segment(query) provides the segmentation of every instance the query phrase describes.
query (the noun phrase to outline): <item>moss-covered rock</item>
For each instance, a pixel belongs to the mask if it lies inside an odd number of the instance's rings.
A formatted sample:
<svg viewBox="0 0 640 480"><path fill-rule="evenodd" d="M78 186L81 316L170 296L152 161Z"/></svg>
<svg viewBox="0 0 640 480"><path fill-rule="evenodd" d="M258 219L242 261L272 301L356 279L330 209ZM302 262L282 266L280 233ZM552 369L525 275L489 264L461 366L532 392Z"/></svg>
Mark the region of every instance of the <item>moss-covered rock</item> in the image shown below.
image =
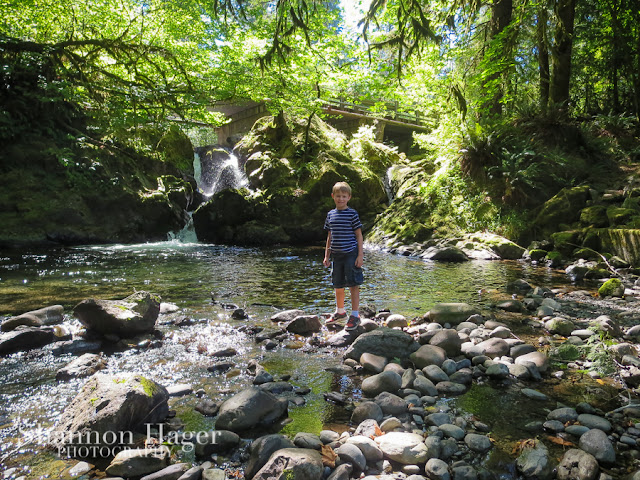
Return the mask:
<svg viewBox="0 0 640 480"><path fill-rule="evenodd" d="M546 258L547 262L550 267L559 267L564 264L565 260L565 259L561 252L553 250L554 251L547 252Z"/></svg>
<svg viewBox="0 0 640 480"><path fill-rule="evenodd" d="M637 211L631 209L620 207L615 206L611 206L607 208L606 213L607 217L611 226L617 226L624 225L628 222L635 216L637 216Z"/></svg>
<svg viewBox="0 0 640 480"><path fill-rule="evenodd" d="M585 204L589 198L589 185L575 187L565 188L545 203L533 223L533 230L537 232L539 236L545 237L559 230L559 226L563 224L569 225L579 220L581 211L585 208Z"/></svg>
<svg viewBox="0 0 640 480"><path fill-rule="evenodd" d="M589 233L593 238L592 243L598 243L595 249L601 252L609 252L620 257L630 264L636 266L640 265L640 229L622 229L606 228L604 229L592 229Z"/></svg>
<svg viewBox="0 0 640 480"><path fill-rule="evenodd" d="M598 294L602 297L614 296L615 297L622 297L624 294L624 286L621 280L617 278L611 278L604 283L598 290Z"/></svg>
<svg viewBox="0 0 640 480"><path fill-rule="evenodd" d="M584 208L580 213L580 222L585 226L601 227L605 227L609 225L609 219L607 215L607 208L602 205L594 205Z"/></svg>
<svg viewBox="0 0 640 480"><path fill-rule="evenodd" d="M570 256L573 252L581 243L582 235L583 235L582 231L573 230L571 231L565 231L553 233L551 237L554 246L554 250L562 253L566 256Z"/></svg>
<svg viewBox="0 0 640 480"><path fill-rule="evenodd" d="M538 249L533 249L528 251L529 258L533 261L539 261L543 259L547 255L547 251L546 250Z"/></svg>

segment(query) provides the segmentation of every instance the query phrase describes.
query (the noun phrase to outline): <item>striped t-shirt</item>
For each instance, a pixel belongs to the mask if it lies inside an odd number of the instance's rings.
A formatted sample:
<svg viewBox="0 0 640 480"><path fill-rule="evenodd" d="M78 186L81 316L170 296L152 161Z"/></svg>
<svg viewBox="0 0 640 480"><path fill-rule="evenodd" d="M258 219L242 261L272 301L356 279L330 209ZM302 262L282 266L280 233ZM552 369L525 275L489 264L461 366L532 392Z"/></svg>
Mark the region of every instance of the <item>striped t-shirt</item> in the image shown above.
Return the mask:
<svg viewBox="0 0 640 480"><path fill-rule="evenodd" d="M342 252L346 253L355 250L358 246L355 234L355 230L362 228L362 224L359 218L357 211L350 207L342 210L333 209L328 212L324 227L324 229L331 231L331 242L330 247L332 252Z"/></svg>

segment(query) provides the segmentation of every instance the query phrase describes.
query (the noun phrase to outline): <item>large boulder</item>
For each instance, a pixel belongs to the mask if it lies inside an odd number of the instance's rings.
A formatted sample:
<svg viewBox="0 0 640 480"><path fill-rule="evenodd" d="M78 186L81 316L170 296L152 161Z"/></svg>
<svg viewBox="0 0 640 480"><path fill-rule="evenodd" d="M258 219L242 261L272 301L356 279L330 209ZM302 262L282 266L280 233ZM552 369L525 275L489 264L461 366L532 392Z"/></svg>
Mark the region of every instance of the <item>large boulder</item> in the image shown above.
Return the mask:
<svg viewBox="0 0 640 480"><path fill-rule="evenodd" d="M295 448L286 448L275 451L264 466L256 473L252 480L322 480L324 469L320 452L311 449Z"/></svg>
<svg viewBox="0 0 640 480"><path fill-rule="evenodd" d="M169 395L165 387L138 374L123 373L116 375L96 374L90 378L65 410L50 436L52 444L59 449L73 445L112 445L113 435L128 439L133 438L132 432L141 431L144 424L159 423L167 417L169 410L167 402ZM122 436L117 432L125 432Z"/></svg>
<svg viewBox="0 0 640 480"><path fill-rule="evenodd" d="M396 432L391 432L374 439L383 453L384 457L388 459L404 465L413 465L425 463L428 459L429 450L422 436L414 433Z"/></svg>
<svg viewBox="0 0 640 480"><path fill-rule="evenodd" d="M581 212L589 198L589 186L585 185L582 186L565 188L545 203L533 223L533 229L539 232L542 237L547 237L552 233L562 229L562 225L569 225L579 220Z"/></svg>
<svg viewBox="0 0 640 480"><path fill-rule="evenodd" d="M141 290L121 300L111 300L89 299L84 300L74 307L74 314L87 329L102 334L113 334L126 338L153 331L159 313L161 300L158 296Z"/></svg>
<svg viewBox="0 0 640 480"><path fill-rule="evenodd" d="M280 398L269 392L259 387L250 387L228 399L221 405L216 423L216 429L229 430L235 432L242 432L257 427L263 427L271 425L287 414L288 401L284 398Z"/></svg>
<svg viewBox="0 0 640 480"><path fill-rule="evenodd" d="M381 356L390 360L394 358L406 359L409 355L420 347L411 335L402 331L388 328L379 328L359 336L356 339L344 354L345 358L352 359L359 361L363 353L369 353Z"/></svg>

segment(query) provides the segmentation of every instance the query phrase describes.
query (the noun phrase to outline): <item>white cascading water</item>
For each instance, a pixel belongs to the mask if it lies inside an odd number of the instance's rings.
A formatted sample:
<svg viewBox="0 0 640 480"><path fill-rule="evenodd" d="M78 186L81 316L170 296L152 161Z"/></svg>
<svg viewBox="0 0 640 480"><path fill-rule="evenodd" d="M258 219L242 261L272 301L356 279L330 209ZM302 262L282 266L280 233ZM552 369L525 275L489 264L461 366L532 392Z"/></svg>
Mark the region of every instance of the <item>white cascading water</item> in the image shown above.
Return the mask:
<svg viewBox="0 0 640 480"><path fill-rule="evenodd" d="M207 199L223 190L241 188L248 185L248 180L239 165L237 157L229 151L220 147L212 147L208 149L201 148L195 151L193 160L194 174L198 189ZM184 228L179 232L169 232L168 237L169 241L180 243L197 243L198 241L193 224L192 213L187 211L188 220Z"/></svg>

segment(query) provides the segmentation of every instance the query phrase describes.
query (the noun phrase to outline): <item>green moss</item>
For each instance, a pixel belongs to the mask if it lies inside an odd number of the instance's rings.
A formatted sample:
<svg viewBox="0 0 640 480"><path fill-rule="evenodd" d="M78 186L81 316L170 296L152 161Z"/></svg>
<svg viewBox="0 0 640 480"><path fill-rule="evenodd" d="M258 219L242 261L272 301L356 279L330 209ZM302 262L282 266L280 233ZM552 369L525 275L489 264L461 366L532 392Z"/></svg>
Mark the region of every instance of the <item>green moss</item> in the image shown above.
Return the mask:
<svg viewBox="0 0 640 480"><path fill-rule="evenodd" d="M612 278L607 281L598 289L598 293L601 297L614 296L622 297L624 293L624 287L620 279L616 278Z"/></svg>
<svg viewBox="0 0 640 480"><path fill-rule="evenodd" d="M607 208L606 214L609 220L611 226L625 225L629 221L638 214L636 210L613 206Z"/></svg>
<svg viewBox="0 0 640 480"><path fill-rule="evenodd" d="M575 345L567 343L564 343L557 348L555 352L556 356L561 359L568 361L575 361L581 357L581 353L579 348Z"/></svg>
<svg viewBox="0 0 640 480"><path fill-rule="evenodd" d="M557 251L554 250L547 253L546 257L552 267L560 266L563 262L564 261L564 257L561 252Z"/></svg>
<svg viewBox="0 0 640 480"><path fill-rule="evenodd" d="M544 258L547 254L547 251L540 249L533 249L529 251L529 255L532 261L539 261Z"/></svg>
<svg viewBox="0 0 640 480"><path fill-rule="evenodd" d="M608 226L609 222L607 215L607 210L605 206L601 205L595 205L584 208L580 213L580 222L586 226L603 227Z"/></svg>
<svg viewBox="0 0 640 480"><path fill-rule="evenodd" d="M158 387L156 383L144 377L140 376L137 376L132 379L138 382L142 387L145 393L149 397L153 397L158 391Z"/></svg>

